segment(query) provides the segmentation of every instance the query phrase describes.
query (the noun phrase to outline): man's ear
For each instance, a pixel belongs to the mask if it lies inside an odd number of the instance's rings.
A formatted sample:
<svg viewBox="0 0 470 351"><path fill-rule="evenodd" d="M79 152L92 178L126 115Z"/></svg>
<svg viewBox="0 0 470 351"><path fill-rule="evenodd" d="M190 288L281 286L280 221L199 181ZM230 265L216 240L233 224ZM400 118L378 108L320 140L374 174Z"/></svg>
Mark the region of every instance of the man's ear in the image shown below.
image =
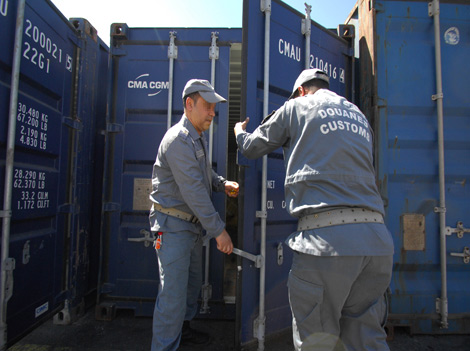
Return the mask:
<svg viewBox="0 0 470 351"><path fill-rule="evenodd" d="M189 96L186 100L186 104L185 108L189 111L192 110L192 109L194 105L194 100L190 97Z"/></svg>

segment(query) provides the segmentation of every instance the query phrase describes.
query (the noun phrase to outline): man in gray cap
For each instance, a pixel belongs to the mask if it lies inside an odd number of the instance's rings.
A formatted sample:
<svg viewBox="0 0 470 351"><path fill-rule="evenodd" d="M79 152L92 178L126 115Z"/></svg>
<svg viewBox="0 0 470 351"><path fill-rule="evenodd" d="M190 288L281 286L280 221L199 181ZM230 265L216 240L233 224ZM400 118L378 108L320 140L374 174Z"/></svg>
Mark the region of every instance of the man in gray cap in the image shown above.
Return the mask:
<svg viewBox="0 0 470 351"><path fill-rule="evenodd" d="M289 214L299 219L297 230L287 238L286 243L295 252L288 280L289 299L293 316L293 342L296 350L365 350L384 351L389 350L384 329L387 308L384 296L391 278L393 247L392 237L383 222L384 206L376 186L372 152L372 132L366 118L356 106L340 96L329 90L329 76L316 68L303 71L296 81L289 100L250 134L246 132L247 120L237 123L234 129L239 150L248 158L258 158L283 146L286 167L285 194Z"/></svg>
<svg viewBox="0 0 470 351"><path fill-rule="evenodd" d="M188 81L183 91L184 114L179 122L167 131L160 144L153 169L152 182L153 190L150 197L153 204L150 213L150 223L152 231L156 237L155 245L159 264L160 282L153 318L153 328L152 351L173 351L178 349L180 343L201 345L209 343L210 339L208 335L192 329L189 324L197 312L197 301L202 283L202 235L204 230L208 238L215 238L219 251L230 255L233 249L231 238L225 229L225 224L212 204L211 197L212 191L223 191L230 197L238 197L238 184L224 179L213 171L208 156L206 139L204 131L208 130L215 115L215 103L227 101L218 94L207 80L193 79Z"/></svg>

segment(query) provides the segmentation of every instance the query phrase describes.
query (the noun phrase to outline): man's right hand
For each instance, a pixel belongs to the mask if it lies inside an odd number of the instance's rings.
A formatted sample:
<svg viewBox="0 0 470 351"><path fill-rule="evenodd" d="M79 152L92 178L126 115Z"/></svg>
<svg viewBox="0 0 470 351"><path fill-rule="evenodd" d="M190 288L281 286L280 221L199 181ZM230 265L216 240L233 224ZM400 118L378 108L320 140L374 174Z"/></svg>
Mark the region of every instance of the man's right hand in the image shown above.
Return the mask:
<svg viewBox="0 0 470 351"><path fill-rule="evenodd" d="M222 233L218 236L215 239L217 243L217 249L222 252L227 254L231 254L233 250L233 244L231 239L227 231L224 229Z"/></svg>
<svg viewBox="0 0 470 351"><path fill-rule="evenodd" d="M246 129L246 128L249 121L249 117L248 117L242 122L237 122L234 128L234 132L235 136L236 136L241 133L247 130Z"/></svg>

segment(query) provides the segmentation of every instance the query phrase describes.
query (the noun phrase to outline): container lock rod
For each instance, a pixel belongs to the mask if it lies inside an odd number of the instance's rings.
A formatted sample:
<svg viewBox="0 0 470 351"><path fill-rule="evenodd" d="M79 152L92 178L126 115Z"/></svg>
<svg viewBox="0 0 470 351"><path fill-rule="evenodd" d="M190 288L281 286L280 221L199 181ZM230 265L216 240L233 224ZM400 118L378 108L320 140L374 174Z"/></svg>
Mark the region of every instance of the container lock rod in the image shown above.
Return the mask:
<svg viewBox="0 0 470 351"><path fill-rule="evenodd" d="M235 248L233 249L233 253L237 255L245 258L254 262L256 268L261 268L263 265L263 260L261 255L254 255L245 251Z"/></svg>

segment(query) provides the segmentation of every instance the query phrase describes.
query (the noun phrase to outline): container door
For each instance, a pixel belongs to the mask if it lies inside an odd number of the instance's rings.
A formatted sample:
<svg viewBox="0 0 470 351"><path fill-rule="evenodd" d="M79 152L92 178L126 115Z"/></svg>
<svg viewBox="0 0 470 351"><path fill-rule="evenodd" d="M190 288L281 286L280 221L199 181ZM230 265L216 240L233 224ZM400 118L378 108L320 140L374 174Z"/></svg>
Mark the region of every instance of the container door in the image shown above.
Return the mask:
<svg viewBox="0 0 470 351"><path fill-rule="evenodd" d="M232 43L241 42L241 30L215 29L128 28L125 24L113 24L112 29L111 46L112 64L110 114L107 127L103 226L104 249L101 270L100 302L96 312L99 317L107 319L116 308L131 309L138 315L152 316L159 282L157 261L149 226L149 216L152 169L160 142L166 132L169 106L169 94L172 94L171 124L177 123L183 114L183 108L181 95L186 82L193 78L211 79L211 62L209 55L212 33L217 33L217 43L219 54L215 67L215 90L228 98L230 50ZM227 176L227 152L228 104L218 104L214 124L213 166L218 175ZM210 259L210 281L212 285L212 316L217 316L217 309L223 314L225 308L223 293L224 255L216 250L213 241ZM218 194L213 197L216 206L223 219L225 215L225 198ZM170 86L169 53L170 38L175 39L171 46L173 57L173 80Z"/></svg>
<svg viewBox="0 0 470 351"><path fill-rule="evenodd" d="M470 310L469 256L470 238L469 229L470 193L469 189L470 131L470 72L465 57L469 57L470 5L459 2L440 2L440 33L442 65L444 123L444 158L446 217L446 248L440 245L439 214L440 208L437 104L435 100L436 88L436 71L434 21L429 15L428 2L376 1L371 9L365 0L359 9L362 74L361 78L362 106L372 117L376 132L376 158L380 189L386 205L386 223L393 236L395 244L394 268L391 286L390 313L389 321L391 325L409 325L413 333L468 333ZM443 287L441 269L441 249L447 262L448 327L442 325L441 299Z"/></svg>
<svg viewBox="0 0 470 351"><path fill-rule="evenodd" d="M74 133L73 146L75 155L73 168L74 172L72 191L75 206L70 218L70 228L72 235L69 246L71 264L67 267L68 289L68 303L65 309L58 314L55 320L56 323L66 324L76 318L78 314L83 313L85 308L85 297L96 291L98 277L100 237L101 196L102 190L104 146L104 134L106 119L108 65L109 49L97 35L97 31L86 19L75 18L70 20L79 35L80 45L78 71L77 78L78 80L73 109L75 118L80 127Z"/></svg>
<svg viewBox="0 0 470 351"><path fill-rule="evenodd" d="M352 51L348 41L315 23L311 22L310 54L305 54L306 40L302 32L302 21L305 16L279 1L272 1L271 8L269 66L269 112L275 110L284 104L291 93L295 80L308 63L308 67L324 69L330 76L332 90L349 98L351 93L350 86L351 79ZM292 258L291 250L284 244L285 239L296 229L297 221L285 210L284 187L285 170L282 149L268 155L267 200L266 286L265 293L266 336L291 326L291 314L288 301L287 278ZM263 113L264 79L265 15L260 9L260 1L244 1L243 22L243 33L242 108L241 119L250 116L249 131L253 130L264 118ZM260 221L256 212L261 210L261 193L262 159L254 161L243 160L239 154L241 187L244 191L239 201L239 243L243 250L257 255L260 251ZM252 262L244 259L241 264L241 270L239 316L238 323L240 343L245 344L253 340L256 336L259 300L259 271Z"/></svg>
<svg viewBox="0 0 470 351"><path fill-rule="evenodd" d="M68 21L47 1L27 1L24 20L23 38L21 48L21 65L18 101L16 108L16 126L15 149L13 169L12 210L9 255L14 261L12 296L7 306L8 343L12 343L30 329L62 308L67 287L65 278L68 253L67 245L70 238L68 216L72 207L72 200L69 196L70 180L73 171L71 161L71 140L75 126L71 111L76 64L77 40L75 31ZM0 62L0 107L0 195L3 204L4 193L6 149L9 109L10 88L17 5L17 1L1 1L0 14Z"/></svg>

